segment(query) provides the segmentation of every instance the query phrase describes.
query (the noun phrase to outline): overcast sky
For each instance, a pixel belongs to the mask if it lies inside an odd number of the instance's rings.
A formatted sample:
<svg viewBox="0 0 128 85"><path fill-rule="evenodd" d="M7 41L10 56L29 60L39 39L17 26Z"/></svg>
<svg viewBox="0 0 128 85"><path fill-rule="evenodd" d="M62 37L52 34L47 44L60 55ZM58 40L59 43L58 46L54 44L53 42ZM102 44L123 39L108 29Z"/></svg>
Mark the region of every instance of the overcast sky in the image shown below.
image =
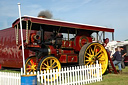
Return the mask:
<svg viewBox="0 0 128 85"><path fill-rule="evenodd" d="M40 11L44 10L48 10L52 12L54 20L55 19L56 19L73 22L82 23L86 24L102 26L112 28L116 29L115 30L115 40L123 40L128 39L128 0L0 0L0 29L4 29L12 26L12 24L18 17L18 7L17 3L20 2L21 4L21 10L22 16L24 15L37 16Z"/></svg>

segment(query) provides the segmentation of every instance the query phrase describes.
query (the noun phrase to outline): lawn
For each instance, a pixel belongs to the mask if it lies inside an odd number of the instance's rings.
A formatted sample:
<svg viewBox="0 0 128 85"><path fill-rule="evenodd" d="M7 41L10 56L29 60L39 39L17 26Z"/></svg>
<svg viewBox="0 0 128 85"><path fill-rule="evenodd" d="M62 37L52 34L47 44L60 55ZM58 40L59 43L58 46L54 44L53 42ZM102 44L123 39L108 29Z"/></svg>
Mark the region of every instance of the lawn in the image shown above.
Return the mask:
<svg viewBox="0 0 128 85"><path fill-rule="evenodd" d="M128 85L128 66L124 69L121 70L123 71L122 74L106 73L108 74L103 75L103 81L89 84L87 85ZM17 70L9 70L3 69L5 70L0 70L0 71L5 72L9 72L20 73L20 70L16 71ZM118 69L117 66L116 68Z"/></svg>
<svg viewBox="0 0 128 85"><path fill-rule="evenodd" d="M21 72L20 69L15 69L5 68L2 70L0 70L0 72L9 72L16 73L20 73Z"/></svg>
<svg viewBox="0 0 128 85"><path fill-rule="evenodd" d="M89 84L90 85L128 85L128 65L126 68L121 71L123 71L122 74L116 74L110 73L103 75L103 81L95 83ZM117 69L118 69L118 68L117 67Z"/></svg>

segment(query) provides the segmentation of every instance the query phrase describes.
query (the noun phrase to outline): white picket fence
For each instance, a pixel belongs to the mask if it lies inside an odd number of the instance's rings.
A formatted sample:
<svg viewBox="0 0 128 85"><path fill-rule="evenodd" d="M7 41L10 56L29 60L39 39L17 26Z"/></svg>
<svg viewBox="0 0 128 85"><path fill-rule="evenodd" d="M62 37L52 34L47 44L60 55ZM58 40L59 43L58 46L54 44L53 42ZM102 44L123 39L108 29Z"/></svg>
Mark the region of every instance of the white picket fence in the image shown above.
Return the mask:
<svg viewBox="0 0 128 85"><path fill-rule="evenodd" d="M0 72L0 85L21 85L21 77L20 73L14 73L4 72Z"/></svg>
<svg viewBox="0 0 128 85"><path fill-rule="evenodd" d="M101 66L97 65L99 66L95 65L90 65L92 66L79 66L73 67L67 68L69 67L63 68L59 71L57 70L52 70L49 72L50 71L46 72L47 71L41 72L41 73L40 75L38 71L37 76L39 82L44 85L80 85L87 84L99 81L102 81L102 75L100 71L101 71ZM52 77L53 79L53 81L48 82Z"/></svg>
<svg viewBox="0 0 128 85"><path fill-rule="evenodd" d="M37 77L38 85L80 85L92 83L102 81L102 74L101 65L97 64L94 65L84 66L67 67L63 68L62 69L58 71L59 70L55 69L48 71L42 71L41 73L37 72L37 73L35 71L34 75L35 74L37 74ZM14 73L0 72L0 85L21 85L21 76L23 73L22 71L20 76L20 72L18 75L18 73ZM33 73L29 73L32 75ZM52 77L52 82L51 80Z"/></svg>

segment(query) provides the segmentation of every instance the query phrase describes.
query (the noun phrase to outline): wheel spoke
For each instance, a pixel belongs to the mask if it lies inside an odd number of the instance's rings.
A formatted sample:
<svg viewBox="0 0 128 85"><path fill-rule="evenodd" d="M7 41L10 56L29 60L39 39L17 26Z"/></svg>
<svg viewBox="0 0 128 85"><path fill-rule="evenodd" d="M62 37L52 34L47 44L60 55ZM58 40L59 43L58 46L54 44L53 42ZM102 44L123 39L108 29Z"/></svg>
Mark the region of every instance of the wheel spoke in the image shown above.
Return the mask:
<svg viewBox="0 0 128 85"><path fill-rule="evenodd" d="M90 65L91 65L95 62L91 62Z"/></svg>
<svg viewBox="0 0 128 85"><path fill-rule="evenodd" d="M86 63L87 66L90 62L87 62L89 63Z"/></svg>
<svg viewBox="0 0 128 85"><path fill-rule="evenodd" d="M41 69L46 70L47 68L42 67Z"/></svg>
<svg viewBox="0 0 128 85"><path fill-rule="evenodd" d="M102 53L97 57L98 58L102 57Z"/></svg>
<svg viewBox="0 0 128 85"><path fill-rule="evenodd" d="M89 54L91 54L91 50L89 48Z"/></svg>
<svg viewBox="0 0 128 85"><path fill-rule="evenodd" d="M46 63L47 61L47 65L45 63L45 67L46 66L49 66L49 63L47 59Z"/></svg>
<svg viewBox="0 0 128 85"><path fill-rule="evenodd" d="M50 66L52 66L52 58L50 61Z"/></svg>
<svg viewBox="0 0 128 85"><path fill-rule="evenodd" d="M88 58L90 57L86 56L84 57Z"/></svg>
<svg viewBox="0 0 128 85"><path fill-rule="evenodd" d="M96 56L103 51L101 49L96 55Z"/></svg>
<svg viewBox="0 0 128 85"><path fill-rule="evenodd" d="M36 70L37 69L35 69L36 68L32 69L33 71L33 75Z"/></svg>
<svg viewBox="0 0 128 85"><path fill-rule="evenodd" d="M30 64L26 65L26 66L31 67L33 65L28 65Z"/></svg>
<svg viewBox="0 0 128 85"><path fill-rule="evenodd" d="M57 67L58 67L58 65L54 65L56 66L52 67L53 69Z"/></svg>
<svg viewBox="0 0 128 85"><path fill-rule="evenodd" d="M57 62L54 61L51 66L52 66Z"/></svg>
<svg viewBox="0 0 128 85"><path fill-rule="evenodd" d="M84 61L88 61L90 60L86 60Z"/></svg>
<svg viewBox="0 0 128 85"><path fill-rule="evenodd" d="M31 68L26 68L26 70L31 70Z"/></svg>
<svg viewBox="0 0 128 85"><path fill-rule="evenodd" d="M32 65L34 64L34 63L32 59L30 61L31 66Z"/></svg>
<svg viewBox="0 0 128 85"><path fill-rule="evenodd" d="M96 44L94 47L94 53L96 50Z"/></svg>
<svg viewBox="0 0 128 85"><path fill-rule="evenodd" d="M87 53L87 55L92 56L91 54Z"/></svg>
<svg viewBox="0 0 128 85"><path fill-rule="evenodd" d="M48 67L48 65L44 63L43 64Z"/></svg>
<svg viewBox="0 0 128 85"><path fill-rule="evenodd" d="M32 70L33 69L29 69L29 74Z"/></svg>
<svg viewBox="0 0 128 85"><path fill-rule="evenodd" d="M91 47L91 52L93 56L94 54L94 52Z"/></svg>

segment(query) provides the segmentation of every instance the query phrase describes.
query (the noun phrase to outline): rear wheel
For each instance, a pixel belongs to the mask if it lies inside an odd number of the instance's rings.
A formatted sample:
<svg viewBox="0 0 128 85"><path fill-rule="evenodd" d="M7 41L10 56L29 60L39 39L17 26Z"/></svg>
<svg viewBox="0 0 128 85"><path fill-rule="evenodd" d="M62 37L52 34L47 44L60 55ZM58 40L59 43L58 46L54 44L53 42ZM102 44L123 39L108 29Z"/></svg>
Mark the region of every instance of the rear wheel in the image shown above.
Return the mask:
<svg viewBox="0 0 128 85"><path fill-rule="evenodd" d="M28 57L25 62L25 74L33 72L33 73L38 70L37 69L36 57L34 56L30 56L32 57Z"/></svg>
<svg viewBox="0 0 128 85"><path fill-rule="evenodd" d="M81 48L81 49L79 53L79 64L82 65L92 65L96 63L96 60L100 61L99 62L100 65L101 63L102 70L102 74L104 74L107 68L108 64L108 56L106 50L103 45L102 45L99 43L89 43L85 45Z"/></svg>
<svg viewBox="0 0 128 85"><path fill-rule="evenodd" d="M58 72L60 68L61 70L61 65L59 61L56 57L52 56L47 56L43 58L42 58L39 63L38 65L38 69L40 72L44 72L42 71L46 70L46 72L51 70L54 69L58 69ZM54 78L52 77L53 78L49 77L49 81L54 81ZM56 78L60 75L55 75L55 79L58 79ZM46 80L47 81L48 81L47 77Z"/></svg>

